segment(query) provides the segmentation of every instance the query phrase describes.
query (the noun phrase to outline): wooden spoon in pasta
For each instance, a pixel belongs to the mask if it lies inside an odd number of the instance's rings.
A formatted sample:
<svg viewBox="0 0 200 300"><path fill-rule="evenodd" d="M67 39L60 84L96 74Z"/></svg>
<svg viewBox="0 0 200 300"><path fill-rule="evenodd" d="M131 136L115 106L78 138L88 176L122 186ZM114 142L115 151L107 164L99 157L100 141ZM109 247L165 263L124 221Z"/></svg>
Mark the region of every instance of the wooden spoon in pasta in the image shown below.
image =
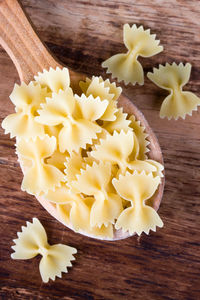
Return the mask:
<svg viewBox="0 0 200 300"><path fill-rule="evenodd" d="M55 59L53 57L41 41L26 16L21 6L17 0L0 0L0 28L1 32L0 37L0 43L13 61L18 71L21 82L29 83L40 70L41 73L44 69L49 70L50 67L54 68L58 67L63 68L63 66ZM157 161L163 164L163 160L160 147L156 137L143 115L131 101L122 94L119 99L119 106L123 107L124 111L129 114L133 114L141 123L141 125L145 127L148 135L150 152L148 154L149 158ZM38 197L38 200L45 209L54 217L63 224L62 218L60 218L54 205L41 197ZM164 177L157 191L151 199L151 204L157 212L162 198L164 186ZM74 91L78 90L79 81L85 79L85 75L73 71L69 69L71 82L71 86ZM124 233L120 230L115 230L114 233L113 240L123 239L129 236L128 232Z"/></svg>

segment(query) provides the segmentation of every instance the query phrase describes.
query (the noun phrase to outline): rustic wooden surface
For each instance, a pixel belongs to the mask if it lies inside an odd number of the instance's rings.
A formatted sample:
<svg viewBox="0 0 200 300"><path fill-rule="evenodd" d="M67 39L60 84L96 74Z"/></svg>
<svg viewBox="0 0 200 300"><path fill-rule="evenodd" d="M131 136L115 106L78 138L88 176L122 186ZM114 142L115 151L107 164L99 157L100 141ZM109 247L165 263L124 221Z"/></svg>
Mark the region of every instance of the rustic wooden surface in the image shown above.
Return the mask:
<svg viewBox="0 0 200 300"><path fill-rule="evenodd" d="M0 298L5 299L145 299L159 300L164 299L200 299L200 240L199 235L200 221L199 217L200 181L200 110L184 120L174 121L160 120L159 115L159 107L165 94L145 77L145 87L127 86L124 91L142 111L157 135L164 155L166 175L166 184L164 196L159 212L165 224L164 228L148 236L144 235L139 239L135 237L116 242L103 242L81 236L70 231L51 217L32 196L20 191L22 175L15 156L14 141L0 129L0 198L1 203L0 216L0 259ZM105 76L105 71L100 67L101 62L113 54L125 50L122 41L122 27L125 22L142 24L157 34L165 48L164 52L150 59L141 59L146 72L161 63L177 61L191 62L193 66L191 80L186 87L200 96L200 9L198 0L184 1L178 0L163 1L99 0L93 1L75 0L71 1L23 0L22 3L42 38L50 49L62 62L76 71ZM30 220L36 215L46 227L50 243L65 243L78 248L78 253L73 268L61 278L47 284L42 284L38 270L39 257L24 261L15 261L10 259L12 240L26 220ZM4 50L0 49L0 121L14 109L8 98L15 82L19 82L18 75L11 61Z"/></svg>

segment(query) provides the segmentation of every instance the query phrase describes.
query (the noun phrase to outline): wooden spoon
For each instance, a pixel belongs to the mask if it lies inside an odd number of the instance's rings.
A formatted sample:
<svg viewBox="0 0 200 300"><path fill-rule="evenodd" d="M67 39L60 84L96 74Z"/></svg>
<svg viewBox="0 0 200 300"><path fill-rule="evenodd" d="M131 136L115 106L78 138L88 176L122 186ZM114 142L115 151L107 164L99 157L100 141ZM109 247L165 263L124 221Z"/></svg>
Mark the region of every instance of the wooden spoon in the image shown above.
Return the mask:
<svg viewBox="0 0 200 300"><path fill-rule="evenodd" d="M57 67L64 68L52 55L39 38L25 14L21 6L17 0L0 0L0 28L1 32L0 37L0 43L13 61L18 71L21 82L29 83L40 70L41 73L44 69L48 70L50 67L55 68ZM149 147L150 151L148 155L151 158L163 164L163 160L160 147L156 137L143 115L131 101L123 95L121 95L119 101L119 106L123 107L124 111L129 114L134 114L137 120L140 120L141 125L145 127L150 143ZM37 199L45 209L55 218L66 226L58 214L54 205L40 197ZM157 191L150 201L154 209L158 210L162 198L164 186L164 178L162 181ZM73 71L69 68L72 89L77 92L79 89L78 85L79 81L85 79L85 75ZM128 232L124 233L120 230L115 230L113 240L117 240L125 238L129 236ZM88 235L85 232L80 232L84 235ZM69 225L68 227L72 229Z"/></svg>

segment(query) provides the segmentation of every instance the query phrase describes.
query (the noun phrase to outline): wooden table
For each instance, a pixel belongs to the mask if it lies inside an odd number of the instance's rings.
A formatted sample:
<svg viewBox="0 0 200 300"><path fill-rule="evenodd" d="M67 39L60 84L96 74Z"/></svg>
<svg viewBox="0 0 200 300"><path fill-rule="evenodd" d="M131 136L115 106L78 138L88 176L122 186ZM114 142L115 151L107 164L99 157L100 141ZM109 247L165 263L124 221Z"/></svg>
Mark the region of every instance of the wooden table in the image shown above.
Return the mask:
<svg viewBox="0 0 200 300"><path fill-rule="evenodd" d="M145 115L158 137L164 156L166 175L166 185L163 200L159 212L165 224L164 228L148 236L144 235L139 239L135 237L116 242L104 242L87 238L75 233L61 225L46 212L34 198L20 190L22 175L15 154L14 141L0 129L0 200L1 204L0 215L0 255L2 261L0 265L0 295L1 299L127 299L178 299L200 299L200 220L199 216L200 188L200 110L184 120L172 121L159 119L159 111L162 100L166 94L145 78L145 87L133 86L124 87L124 93L128 95ZM191 62L193 66L191 78L187 88L200 96L200 6L198 0L185 1L181 0L143 0L139 1L123 0L96 0L90 1L80 0L66 1L42 0L23 0L22 3L42 38L50 49L61 61L75 70L86 73L90 76L94 74L106 76L100 65L102 61L114 54L125 50L122 41L122 28L124 23L143 24L145 28L151 28L157 35L164 47L164 52L150 59L141 59L146 73L159 63L172 62ZM72 269L60 279L46 284L42 283L38 269L39 258L23 261L16 261L10 259L12 240L26 220L31 220L36 215L47 229L50 243L65 243L78 248L77 258ZM18 75L11 61L4 50L0 49L0 121L14 109L8 98L15 82L19 82Z"/></svg>

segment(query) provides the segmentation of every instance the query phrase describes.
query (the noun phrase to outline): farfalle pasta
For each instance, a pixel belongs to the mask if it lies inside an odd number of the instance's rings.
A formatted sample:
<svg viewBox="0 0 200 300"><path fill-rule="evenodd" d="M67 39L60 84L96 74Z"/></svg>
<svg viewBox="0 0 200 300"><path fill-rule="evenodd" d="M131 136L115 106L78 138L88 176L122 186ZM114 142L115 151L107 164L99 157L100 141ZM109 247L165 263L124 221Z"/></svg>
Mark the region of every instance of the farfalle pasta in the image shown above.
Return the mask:
<svg viewBox="0 0 200 300"><path fill-rule="evenodd" d="M17 142L16 147L16 151L19 156L22 160L25 159L30 161L31 165L30 165L24 169L24 177L22 183L22 190L34 195L38 195L42 192L46 192L49 190L53 189L57 186L60 186L61 182L64 181L64 174L56 167L49 163L45 162L45 159L53 154L56 148L56 137L50 137L47 135L43 138L37 137L34 141L33 139L27 140L22 139Z"/></svg>
<svg viewBox="0 0 200 300"><path fill-rule="evenodd" d="M38 136L42 137L45 133L44 126L40 124L35 121L35 116L37 115L37 111L40 107L41 103L45 102L45 99L48 94L46 88L41 88L40 84L35 84L31 82L27 85L23 82L21 86L15 84L13 91L10 96L10 98L15 107L16 112L8 116L3 120L2 124L2 128L5 129L5 133L10 133L11 138L16 137L27 139L28 138L34 138Z"/></svg>
<svg viewBox="0 0 200 300"><path fill-rule="evenodd" d="M107 68L107 73L111 73L113 78L117 78L119 82L123 80L125 84L131 83L134 84L138 83L140 85L144 85L144 75L143 68L138 59L139 56L146 57L150 57L159 53L163 51L163 47L159 45L160 41L156 39L156 34L150 34L150 29L144 30L143 26L138 27L134 24L132 27L128 24L125 24L123 28L123 37L124 43L128 51L126 54L117 54L111 57L102 63L102 67Z"/></svg>
<svg viewBox="0 0 200 300"><path fill-rule="evenodd" d="M112 239L117 228L121 228L132 234L136 232L140 235L142 231L130 224L128 218L126 223L120 221L130 203L134 207L134 199L127 198L120 189L119 184L126 176L139 177L134 181L142 187L144 179L148 190L152 189L149 185L153 184L155 193L162 176L163 166L158 162L148 159L148 137L140 123L134 116L128 116L122 109L117 107L121 89L109 81L95 76L79 83L83 94L77 96L70 87L69 71L65 68L61 69L57 68L56 70L51 69L35 76L35 80L28 85L15 86L11 99L16 107L16 112L22 113L18 128L12 122L12 117L6 117L2 124L5 129L6 133L10 132L12 137L16 135L16 150L24 175L22 183L22 190L41 198L54 208L61 221L67 226L77 232L102 239ZM148 230L141 215L138 226L146 233L151 229L156 229L150 221ZM124 180L123 185L125 190L129 189L129 181ZM23 118L29 121L32 127L32 135L30 128Z"/></svg>
<svg viewBox="0 0 200 300"><path fill-rule="evenodd" d="M138 160L137 158L139 154L139 146L136 135L130 130L125 134L122 130L119 134L115 131L113 135L107 135L106 139L101 139L100 145L96 145L95 150L91 152L91 156L100 161L109 162L113 164L118 166L120 170L119 174L124 174L127 169L143 171L144 170L149 173L150 172L154 172L157 170L156 167L148 163L148 160ZM133 160L130 160L132 156Z"/></svg>
<svg viewBox="0 0 200 300"><path fill-rule="evenodd" d="M156 226L160 227L164 226L162 221L155 210L151 207L145 204L145 201L152 197L156 190L160 182L160 177L155 177L151 174L148 175L143 172L139 174L135 171L132 175L128 171L124 176L120 175L118 179L113 179L113 184L116 190L120 196L126 200L131 202L131 206L123 210L123 211L118 218L114 228L118 229L122 228L123 231L129 231L130 235L135 232L139 235L144 231L147 235L150 229L154 231L156 230Z"/></svg>
<svg viewBox="0 0 200 300"><path fill-rule="evenodd" d="M148 78L161 88L168 90L170 94L165 98L161 106L160 115L161 118L167 117L169 120L173 118L176 120L180 117L185 120L186 115L192 115L192 111L197 110L197 108L200 104L200 99L194 93L182 90L189 80L191 71L191 64L187 63L184 66L181 62L178 66L176 63L170 64L166 63L166 66L160 65L158 69L154 68L152 74L150 71L147 75Z"/></svg>
<svg viewBox="0 0 200 300"><path fill-rule="evenodd" d="M22 232L17 233L18 238L13 240L15 244L12 248L15 252L10 255L14 259L19 259L21 260L26 259L30 259L40 254L42 257L39 265L39 269L43 282L47 283L50 279L55 280L56 276L61 278L63 272L68 273L67 267L72 267L71 261L75 260L73 254L77 254L77 250L75 248L65 245L61 244L49 245L47 240L47 236L44 228L40 222L37 218L33 218L33 223L26 222L26 226L22 226Z"/></svg>
<svg viewBox="0 0 200 300"><path fill-rule="evenodd" d="M102 101L98 98L93 98L93 96L86 97L84 94L80 97L74 97L72 89L68 88L69 89L65 91L61 90L57 93L53 93L51 98L47 98L45 104L41 105L42 109L38 110L39 115L34 119L40 124L51 126L62 124L62 128L59 133L58 139L60 152L64 152L66 151L70 152L74 151L78 152L80 148L85 148L87 144L92 144L92 139L97 138L96 134L100 132L102 128L94 121L98 120L105 111L108 105L108 101L106 100Z"/></svg>
<svg viewBox="0 0 200 300"><path fill-rule="evenodd" d="M98 164L94 162L92 166L87 165L85 170L83 169L81 170L81 174L77 176L77 180L71 182L71 186L83 193L89 196L90 195L94 196L95 200L91 208L90 219L90 223L92 227L97 226L101 227L103 225L108 226L110 222L112 225L118 216L122 209L122 201L120 197L116 194L108 192L107 189L112 176L111 171L111 163L105 163L101 162Z"/></svg>

